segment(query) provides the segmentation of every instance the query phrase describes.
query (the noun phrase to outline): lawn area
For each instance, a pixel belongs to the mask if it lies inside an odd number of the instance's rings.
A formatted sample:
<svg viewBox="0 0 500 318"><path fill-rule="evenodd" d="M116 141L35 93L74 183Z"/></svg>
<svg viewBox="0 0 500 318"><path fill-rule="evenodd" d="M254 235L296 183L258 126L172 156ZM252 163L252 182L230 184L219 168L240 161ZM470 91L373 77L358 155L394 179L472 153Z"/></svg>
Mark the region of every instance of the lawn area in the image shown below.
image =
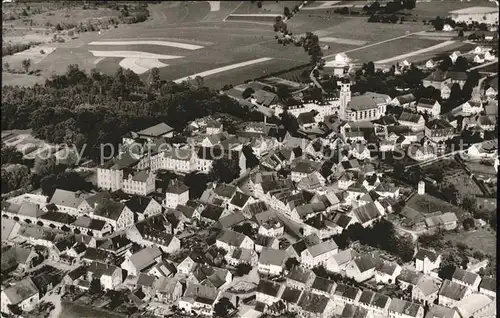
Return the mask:
<svg viewBox="0 0 500 318"><path fill-rule="evenodd" d="M361 62L378 61L394 57L403 54L412 52L430 47L440 43L441 41L437 40L425 39L414 37L406 37L385 43L359 50L347 53L348 56Z"/></svg>
<svg viewBox="0 0 500 318"><path fill-rule="evenodd" d="M300 5L301 1L262 1L262 7L258 9L257 2L246 1L242 1L242 2L233 13L236 14L283 14L285 6L292 10L296 6Z"/></svg>
<svg viewBox="0 0 500 318"><path fill-rule="evenodd" d="M434 19L438 16L442 17L446 17L450 11L466 8L474 6L480 6L495 7L495 3L484 0L476 0L473 2L466 1L448 0L441 0L439 1L435 0L428 2L417 2L416 6L417 7L411 10L412 16L417 17L421 20L426 19Z"/></svg>
<svg viewBox="0 0 500 318"><path fill-rule="evenodd" d="M458 171L453 173L448 174L443 177L443 183L451 184L455 186L458 191L463 195L468 194L476 196L484 194L474 181L468 176L466 172L462 170L463 171Z"/></svg>
<svg viewBox="0 0 500 318"><path fill-rule="evenodd" d="M489 226L477 230L469 231L461 231L457 233L449 232L444 235L444 240L450 240L455 242L459 242L463 243L476 250L479 250L483 252L492 255L496 260L496 233L492 230L487 230Z"/></svg>
<svg viewBox="0 0 500 318"><path fill-rule="evenodd" d="M460 222L467 217L466 214L469 214L458 207L440 199L432 196L428 194L420 195L416 194L406 203L405 208L407 207L417 211L425 215L430 213L437 212L454 212L457 216Z"/></svg>

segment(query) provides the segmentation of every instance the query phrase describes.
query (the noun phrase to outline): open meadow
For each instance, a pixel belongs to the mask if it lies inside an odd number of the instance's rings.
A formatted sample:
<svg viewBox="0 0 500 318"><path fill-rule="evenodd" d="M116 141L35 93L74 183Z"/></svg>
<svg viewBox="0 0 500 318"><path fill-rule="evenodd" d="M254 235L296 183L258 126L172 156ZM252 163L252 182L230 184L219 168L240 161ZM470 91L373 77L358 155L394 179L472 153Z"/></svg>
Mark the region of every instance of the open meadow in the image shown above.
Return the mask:
<svg viewBox="0 0 500 318"><path fill-rule="evenodd" d="M104 7L86 7L83 3L67 8L54 5L39 6L37 10L31 8L28 17L18 17L24 13L11 10L6 13L18 18L4 22L4 39L13 43L40 43L29 50L4 57L4 71L8 65L8 74L2 74L3 84L30 85L43 82L45 78L65 72L70 64L78 64L80 68L89 71L93 68L111 75L120 67L130 69L146 79L153 67L159 68L161 77L167 80L178 81L199 75L205 78L205 84L213 88L220 88L228 84L235 84L309 63L309 57L303 49L295 46L277 44L272 26L273 15L283 14L284 6L291 8L300 2L264 2L262 8L258 8L256 2L202 1L187 2L164 2L147 5L151 16L145 22L134 24L122 24L95 32L78 33L71 37L66 30L60 32L53 29L54 23L71 23L88 19L110 19L116 17L117 10ZM424 37L420 32L429 30L429 26L418 23L400 24L368 23L365 17L346 17L336 14L331 10L304 10L295 15L287 22L289 31L296 35L311 31L319 36L325 58L328 63L339 52L345 52L357 62L387 60L396 61L402 57L412 61L427 58L444 51L451 51L464 44L459 41L435 47L444 41L440 38ZM332 1L322 1L319 6L338 6ZM250 15L233 18L227 19L231 15ZM28 59L30 63L27 67L23 61ZM54 34L61 39L54 41Z"/></svg>

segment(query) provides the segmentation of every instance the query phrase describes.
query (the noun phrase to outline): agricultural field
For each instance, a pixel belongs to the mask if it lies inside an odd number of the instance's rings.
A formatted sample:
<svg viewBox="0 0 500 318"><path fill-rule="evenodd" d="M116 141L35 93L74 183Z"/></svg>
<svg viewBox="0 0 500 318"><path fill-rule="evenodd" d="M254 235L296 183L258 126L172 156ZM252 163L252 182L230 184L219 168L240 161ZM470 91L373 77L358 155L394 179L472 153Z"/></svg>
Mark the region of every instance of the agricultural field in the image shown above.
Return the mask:
<svg viewBox="0 0 500 318"><path fill-rule="evenodd" d="M297 6L301 4L301 1L262 1L262 7L258 8L257 2L245 1L240 3L232 14L283 14L285 6L292 10L297 4Z"/></svg>
<svg viewBox="0 0 500 318"><path fill-rule="evenodd" d="M7 22L4 38L28 43L36 42L41 44L30 49L4 58L4 69L7 62L10 74L2 74L3 84L29 85L65 71L70 64L78 64L80 68L89 71L94 68L111 75L120 67L128 68L146 79L153 67L159 67L162 78L177 81L198 75L205 77L205 83L214 88L260 77L308 63L310 58L303 49L290 45L283 46L277 43L269 18L282 13L284 6L292 7L300 2L264 2L262 8L257 8L257 4L249 2L207 1L188 2L165 2L147 5L151 16L145 22L125 25L69 36L67 31L56 32L45 26L55 23L70 23L88 18L90 12L95 16L91 19L108 19L117 16L118 10L107 8L90 9L83 7L83 3L70 8L50 7L29 15L30 22L19 18ZM390 58L434 45L440 42L414 36L414 34L430 28L421 24L394 24L368 23L365 18L342 17L328 10L299 11L288 23L289 30L296 35L311 31L318 35L327 61L340 52L346 52L355 59L362 61L375 61ZM232 14L253 15L245 18L226 18ZM22 62L28 58L30 62L29 68ZM61 41L52 41L55 33Z"/></svg>

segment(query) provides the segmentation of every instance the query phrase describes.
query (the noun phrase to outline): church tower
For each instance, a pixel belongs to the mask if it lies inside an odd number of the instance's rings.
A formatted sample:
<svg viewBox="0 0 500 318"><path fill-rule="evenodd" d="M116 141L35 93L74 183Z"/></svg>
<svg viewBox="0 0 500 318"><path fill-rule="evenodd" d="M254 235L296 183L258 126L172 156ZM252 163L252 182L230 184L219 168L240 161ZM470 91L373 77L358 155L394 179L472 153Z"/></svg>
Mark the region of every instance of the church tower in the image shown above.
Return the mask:
<svg viewBox="0 0 500 318"><path fill-rule="evenodd" d="M347 119L346 112L347 106L348 104L351 100L350 81L349 83L344 83L340 81L336 84L340 87L340 94L339 98L340 102L338 115L340 120L346 121Z"/></svg>

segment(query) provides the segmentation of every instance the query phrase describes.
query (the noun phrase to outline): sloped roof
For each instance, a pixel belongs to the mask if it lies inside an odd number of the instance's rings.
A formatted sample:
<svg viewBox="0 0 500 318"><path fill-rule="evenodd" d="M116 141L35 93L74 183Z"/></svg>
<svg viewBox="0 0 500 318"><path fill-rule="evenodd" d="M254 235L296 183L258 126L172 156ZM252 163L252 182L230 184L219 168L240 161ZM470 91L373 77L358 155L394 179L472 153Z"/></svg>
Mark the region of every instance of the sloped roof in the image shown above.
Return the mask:
<svg viewBox="0 0 500 318"><path fill-rule="evenodd" d="M250 196L247 195L241 192L237 191L238 192L235 192L231 200L231 204L236 205L236 206L241 208L246 204L250 197Z"/></svg>
<svg viewBox="0 0 500 318"><path fill-rule="evenodd" d="M415 256L416 259L424 261L423 260L427 257L431 262L435 262L439 254L432 250L421 248L420 248Z"/></svg>
<svg viewBox="0 0 500 318"><path fill-rule="evenodd" d="M329 298L325 296L312 293L313 292L304 291L300 299L298 304L302 309L307 312L320 314L324 312L330 300Z"/></svg>
<svg viewBox="0 0 500 318"><path fill-rule="evenodd" d="M301 295L302 291L303 290L293 288L291 287L286 287L284 291L281 296L282 297L280 298L288 303L297 304Z"/></svg>
<svg viewBox="0 0 500 318"><path fill-rule="evenodd" d="M330 252L338 248L337 244L332 240L328 240L319 244L314 245L307 248L311 255L314 257Z"/></svg>
<svg viewBox="0 0 500 318"><path fill-rule="evenodd" d="M368 270L376 268L376 262L374 258L369 255L365 254L359 256L354 258L354 260L353 260L360 271L362 273Z"/></svg>
<svg viewBox="0 0 500 318"><path fill-rule="evenodd" d="M438 279L429 275L425 275L420 278L420 279L417 285L417 286L425 296L431 295L437 293L439 290L441 285L441 281Z"/></svg>
<svg viewBox="0 0 500 318"><path fill-rule="evenodd" d="M169 185L166 190L166 193L181 194L187 191L189 191L189 189L185 184L181 182L176 180Z"/></svg>
<svg viewBox="0 0 500 318"><path fill-rule="evenodd" d="M263 294L275 297L277 296L280 289L282 285L276 282L271 281L269 280L261 279L259 282L258 286L256 291Z"/></svg>
<svg viewBox="0 0 500 318"><path fill-rule="evenodd" d="M411 93L409 94L402 95L395 97L399 102L400 104L404 104L415 101L416 99L416 97L412 94Z"/></svg>
<svg viewBox="0 0 500 318"><path fill-rule="evenodd" d="M304 268L297 266L296 266L291 269L286 277L288 279L296 281L303 283L306 283L309 278L312 275L316 275L310 269Z"/></svg>
<svg viewBox="0 0 500 318"><path fill-rule="evenodd" d="M455 309L453 309L439 305L432 305L427 313L424 318L452 318L456 317L456 313L457 313Z"/></svg>
<svg viewBox="0 0 500 318"><path fill-rule="evenodd" d="M9 300L11 304L15 305L36 294L39 292L32 279L28 277L3 290L3 291Z"/></svg>
<svg viewBox="0 0 500 318"><path fill-rule="evenodd" d="M473 285L479 276L478 274L461 269L458 266L453 274L452 279L455 279L463 282L469 285Z"/></svg>
<svg viewBox="0 0 500 318"><path fill-rule="evenodd" d="M344 318L363 318L368 317L368 310L362 307L354 305L354 304L347 303L344 307L343 311L339 317Z"/></svg>
<svg viewBox="0 0 500 318"><path fill-rule="evenodd" d="M416 317L419 310L422 306L416 303L410 302L400 299L396 298L392 298L391 303L388 309L390 312L394 312L407 315L411 317Z"/></svg>
<svg viewBox="0 0 500 318"><path fill-rule="evenodd" d="M496 280L491 277L484 276L486 277L483 277L479 286L481 288L491 291L496 292Z"/></svg>
<svg viewBox="0 0 500 318"><path fill-rule="evenodd" d="M168 125L164 123L159 123L159 124L149 127L138 132L136 133L139 135L155 137L159 137L174 130L173 128Z"/></svg>
<svg viewBox="0 0 500 318"><path fill-rule="evenodd" d="M335 291L335 295L341 296L353 300L355 299L360 291L358 288L351 286L343 284L338 284L336 289Z"/></svg>
<svg viewBox="0 0 500 318"><path fill-rule="evenodd" d="M420 272L414 271L415 270L407 269L403 268L400 274L397 279L404 282L414 285L417 285L419 280L424 275Z"/></svg>
<svg viewBox="0 0 500 318"><path fill-rule="evenodd" d="M219 219L219 221L218 221L222 227L223 228L230 228L233 226L242 222L246 219L242 212L238 211L239 212L232 213Z"/></svg>
<svg viewBox="0 0 500 318"><path fill-rule="evenodd" d="M137 213L144 213L145 210L149 204L153 200L152 198L135 195L132 198L126 202L125 203L125 204L132 212Z"/></svg>
<svg viewBox="0 0 500 318"><path fill-rule="evenodd" d="M448 74L439 69L437 69L424 79L424 80L431 81L441 82L449 78L450 77L446 75Z"/></svg>
<svg viewBox="0 0 500 318"><path fill-rule="evenodd" d="M143 249L130 256L130 260L136 269L136 270L140 271L155 263L155 259L161 256L163 254L162 253L158 247L147 247Z"/></svg>
<svg viewBox="0 0 500 318"><path fill-rule="evenodd" d="M357 218L361 223L365 223L381 216L381 215L376 206L375 203L371 202L357 208L352 211Z"/></svg>
<svg viewBox="0 0 500 318"><path fill-rule="evenodd" d="M351 261L354 257L358 255L355 251L349 248L350 249L343 250L336 254L331 257L336 261L336 262L338 265L342 265L347 263Z"/></svg>
<svg viewBox="0 0 500 318"><path fill-rule="evenodd" d="M474 293L467 296L456 304L456 310L460 313L462 317L476 317L476 313L478 316L482 316L482 313L480 313L483 309L491 304L497 301L485 295L477 293Z"/></svg>
<svg viewBox="0 0 500 318"><path fill-rule="evenodd" d="M393 275L398 266L398 264L397 263L380 260L377 264L376 266L376 270L382 273L389 275Z"/></svg>
<svg viewBox="0 0 500 318"><path fill-rule="evenodd" d="M117 221L121 215L122 212L125 207L125 204L111 200L112 199L102 199L97 206L94 211L94 214L103 217Z"/></svg>
<svg viewBox="0 0 500 318"><path fill-rule="evenodd" d="M336 285L337 284L333 281L322 277L317 276L314 281L311 287L312 289L316 289L327 293L332 293Z"/></svg>
<svg viewBox="0 0 500 318"><path fill-rule="evenodd" d="M456 283L446 279L443 283L439 291L439 295L442 296L447 297L454 300L460 300L465 296L467 289L467 287L458 283Z"/></svg>
<svg viewBox="0 0 500 318"><path fill-rule="evenodd" d="M227 244L231 246L234 246L239 247L244 240L247 236L241 233L226 229L223 229L219 235L217 239L218 240Z"/></svg>
<svg viewBox="0 0 500 318"><path fill-rule="evenodd" d="M422 115L405 111L403 111L400 116L399 119L399 121L409 122L414 123L418 123L422 117Z"/></svg>
<svg viewBox="0 0 500 318"><path fill-rule="evenodd" d="M62 189L56 189L51 198L49 202L57 205L76 209L86 198L90 196L89 194L82 193L78 191L75 192Z"/></svg>
<svg viewBox="0 0 500 318"><path fill-rule="evenodd" d="M288 254L283 250L279 250L271 248L264 248L261 252L258 263L268 265L282 266L288 257Z"/></svg>

